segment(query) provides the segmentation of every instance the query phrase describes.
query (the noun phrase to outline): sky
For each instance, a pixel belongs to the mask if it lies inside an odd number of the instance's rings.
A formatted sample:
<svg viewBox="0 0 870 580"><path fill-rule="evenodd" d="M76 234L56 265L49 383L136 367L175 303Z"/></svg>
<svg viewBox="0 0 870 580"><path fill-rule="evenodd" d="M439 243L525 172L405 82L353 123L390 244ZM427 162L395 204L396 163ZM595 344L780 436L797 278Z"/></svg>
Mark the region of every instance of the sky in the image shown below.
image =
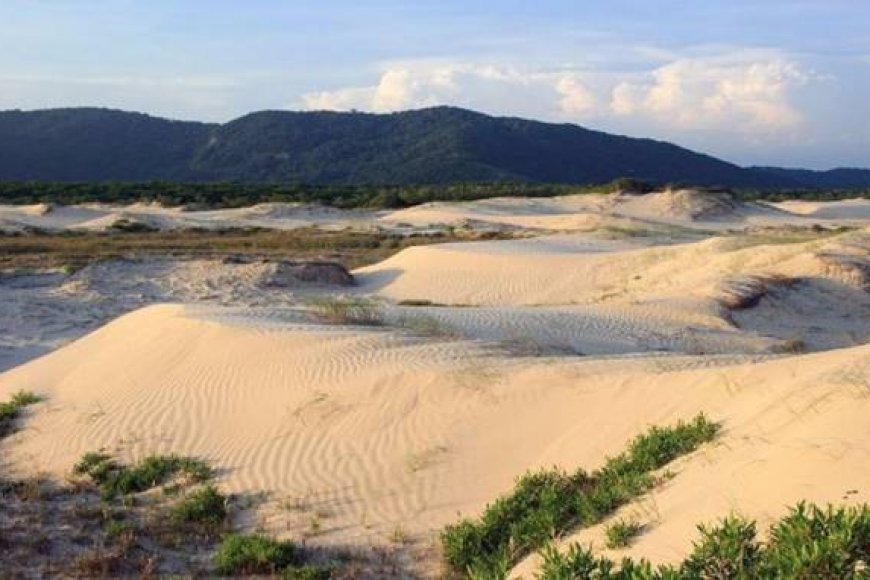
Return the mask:
<svg viewBox="0 0 870 580"><path fill-rule="evenodd" d="M32 109L73 106L104 106L178 119L222 122L262 109L392 111L452 104L488 113L575 124L602 131L669 141L743 165L774 165L823 169L840 166L870 167L870 0L406 0L1 0L0 5L0 109Z"/></svg>

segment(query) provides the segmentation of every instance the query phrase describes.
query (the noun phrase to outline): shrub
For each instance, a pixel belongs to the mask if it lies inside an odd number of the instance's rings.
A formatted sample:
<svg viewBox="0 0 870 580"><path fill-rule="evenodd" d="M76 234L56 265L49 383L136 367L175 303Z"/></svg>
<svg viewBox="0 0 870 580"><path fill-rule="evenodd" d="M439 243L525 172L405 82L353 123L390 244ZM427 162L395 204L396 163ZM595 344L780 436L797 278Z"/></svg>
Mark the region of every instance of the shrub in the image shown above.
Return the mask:
<svg viewBox="0 0 870 580"><path fill-rule="evenodd" d="M226 502L227 498L212 485L209 485L192 493L174 507L172 513L173 519L179 522L219 525L227 518Z"/></svg>
<svg viewBox="0 0 870 580"><path fill-rule="evenodd" d="M749 578L757 568L762 554L758 544L755 522L749 522L738 516L729 516L718 527L710 528L699 526L701 540L695 543L693 552L682 567L683 572L698 578Z"/></svg>
<svg viewBox="0 0 870 580"><path fill-rule="evenodd" d="M373 325L381 325L383 321L381 306L371 300L359 298L346 298L326 296L311 299L309 303L316 315L326 322L332 324Z"/></svg>
<svg viewBox="0 0 870 580"><path fill-rule="evenodd" d="M607 461L602 469L591 474L581 470L571 474L555 469L526 474L519 478L512 492L489 505L478 520L467 519L446 527L441 536L444 558L453 571L469 574L474 570L495 570L504 561L510 564L574 527L592 525L631 499L649 490L656 483L651 472L662 467L679 456L690 452L716 436L720 427L701 414L692 421L665 428L655 427L631 441L626 452Z"/></svg>
<svg viewBox="0 0 870 580"><path fill-rule="evenodd" d="M297 548L293 543L285 541L277 541L261 535L249 535L231 534L225 538L221 544L215 557L216 567L219 573L227 575L254 574L273 574L284 571L289 568L303 565L301 556Z"/></svg>
<svg viewBox="0 0 870 580"><path fill-rule="evenodd" d="M25 407L42 401L41 397L30 392L24 391L19 391L13 395L9 402L0 403L0 437L4 437L14 432L16 428L16 421L20 418L22 410Z"/></svg>
<svg viewBox="0 0 870 580"><path fill-rule="evenodd" d="M633 520L626 521L624 520L618 520L607 527L605 532L606 538L606 546L611 549L616 549L628 547L634 538L642 532L643 528L639 523Z"/></svg>
<svg viewBox="0 0 870 580"><path fill-rule="evenodd" d="M87 453L74 467L74 473L88 476L99 486L104 497L113 497L120 494L124 495L142 492L162 484L177 476L186 476L193 482L198 483L206 481L214 475L211 468L201 460L173 455L166 456L158 455L147 457L135 465L127 466L120 464L109 455L102 453Z"/></svg>
<svg viewBox="0 0 870 580"><path fill-rule="evenodd" d="M738 516L730 516L714 527L699 526L701 537L686 560L678 565L654 567L644 559L637 562L627 558L618 563L608 559L594 556L589 549L573 544L563 554L550 544L541 551L542 564L537 576L542 580L570 580L584 578L602 578L642 580L717 579L791 578L798 579L867 578L866 567L870 557L870 509L867 505L846 508L820 507L800 503L771 527L769 540L766 546L757 539L756 524Z"/></svg>

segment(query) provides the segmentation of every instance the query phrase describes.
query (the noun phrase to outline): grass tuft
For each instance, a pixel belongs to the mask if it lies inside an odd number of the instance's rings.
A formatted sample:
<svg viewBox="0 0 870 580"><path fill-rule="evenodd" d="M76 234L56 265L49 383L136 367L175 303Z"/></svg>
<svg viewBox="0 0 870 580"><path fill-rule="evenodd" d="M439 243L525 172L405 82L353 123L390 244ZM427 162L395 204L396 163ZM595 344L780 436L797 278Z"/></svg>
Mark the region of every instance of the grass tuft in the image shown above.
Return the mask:
<svg viewBox="0 0 870 580"><path fill-rule="evenodd" d="M207 464L199 459L170 455L166 456L158 455L146 457L138 463L132 466L122 465L109 455L102 453L88 453L74 466L74 474L86 475L100 487L102 495L107 498L141 492L163 484L176 477L184 476L194 483L204 482L212 478L213 472Z"/></svg>
<svg viewBox="0 0 870 580"><path fill-rule="evenodd" d="M227 575L258 574L275 574L290 568L303 565L301 554L294 543L285 541L279 541L260 535L251 535L231 534L225 538L221 544L215 557L216 567L219 573Z"/></svg>
<svg viewBox="0 0 870 580"><path fill-rule="evenodd" d="M628 547L632 542L643 530L643 526L636 521L632 520L618 520L609 525L605 530L607 548L612 549L619 549Z"/></svg>
<svg viewBox="0 0 870 580"><path fill-rule="evenodd" d="M19 391L13 395L9 402L0 403L0 437L4 437L13 433L16 429L16 423L25 407L35 404L43 400L40 396L28 391Z"/></svg>
<svg viewBox="0 0 870 580"><path fill-rule="evenodd" d="M172 511L172 518L178 522L212 525L219 525L227 519L227 498L212 485L208 485L190 494L175 506Z"/></svg>
<svg viewBox="0 0 870 580"><path fill-rule="evenodd" d="M362 298L325 296L310 299L309 305L317 316L325 322L330 324L378 326L383 324L383 314L381 305L371 300Z"/></svg>

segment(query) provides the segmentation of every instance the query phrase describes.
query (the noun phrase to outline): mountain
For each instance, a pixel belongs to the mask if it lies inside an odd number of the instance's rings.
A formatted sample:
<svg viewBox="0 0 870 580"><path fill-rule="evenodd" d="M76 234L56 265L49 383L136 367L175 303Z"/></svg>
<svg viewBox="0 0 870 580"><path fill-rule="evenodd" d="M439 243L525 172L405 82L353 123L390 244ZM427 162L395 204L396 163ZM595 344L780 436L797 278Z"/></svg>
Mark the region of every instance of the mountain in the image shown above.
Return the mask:
<svg viewBox="0 0 870 580"><path fill-rule="evenodd" d="M101 109L80 108L76 109L58 109L28 112L14 111L0 112L0 180L81 181L131 181L185 179L189 178L188 164L193 151L207 141L213 127L202 123L170 121L141 114Z"/></svg>
<svg viewBox="0 0 870 580"><path fill-rule="evenodd" d="M613 135L568 124L552 124L514 118L494 117L458 108L438 107L390 114L269 111L253 113L224 124L172 121L137 113L90 108L0 112L0 180L78 181L83 182L167 180L176 181L232 181L253 183L286 182L314 184L440 184L458 182L513 181L580 184L603 183L624 176L661 183L678 181L699 185L746 186L803 186L806 176L796 170L745 168L665 142ZM832 175L825 187L847 176Z"/></svg>
<svg viewBox="0 0 870 580"><path fill-rule="evenodd" d="M823 171L818 171L802 169L793 169L770 167L751 167L752 171L765 173L777 180L794 182L802 186L817 188L838 188L851 189L870 188L870 169L854 168L839 168Z"/></svg>

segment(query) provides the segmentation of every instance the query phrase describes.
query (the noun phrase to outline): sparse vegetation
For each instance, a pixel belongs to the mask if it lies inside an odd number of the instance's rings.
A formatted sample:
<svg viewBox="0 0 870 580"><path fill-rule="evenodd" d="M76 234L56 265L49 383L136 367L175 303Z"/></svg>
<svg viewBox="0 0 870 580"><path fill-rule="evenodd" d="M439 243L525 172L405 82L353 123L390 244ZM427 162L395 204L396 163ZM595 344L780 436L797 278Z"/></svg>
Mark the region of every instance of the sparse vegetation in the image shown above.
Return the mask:
<svg viewBox="0 0 870 580"><path fill-rule="evenodd" d="M375 232L329 231L307 228L285 231L250 228L224 230L203 230L193 229L152 232L90 232L68 231L57 233L34 231L22 233L0 233L0 269L35 268L63 268L69 275L94 262L114 258L161 256L168 255L203 258L307 260L329 260L353 268L380 261L407 247L443 242L480 239L485 233L463 230L449 234L438 232L423 235L401 236ZM511 234L486 233L487 237L506 238Z"/></svg>
<svg viewBox="0 0 870 580"><path fill-rule="evenodd" d="M626 452L608 460L600 470L589 474L582 469L572 474L556 469L530 473L519 478L513 491L487 507L479 520L466 519L445 529L441 537L445 561L453 571L473 575L477 574L497 576L496 572L571 529L595 524L625 503L652 488L658 482L652 473L680 456L689 453L716 436L720 427L701 414L689 423L681 422L671 427L655 427L631 441Z"/></svg>
<svg viewBox="0 0 870 580"><path fill-rule="evenodd" d="M284 578L311 579L330 578L330 569L316 567L305 563L302 553L292 542L275 540L261 535L253 535L231 534L223 540L215 557L216 570L221 574L236 576L240 575L281 574Z"/></svg>
<svg viewBox="0 0 870 580"><path fill-rule="evenodd" d="M801 502L771 527L767 544L759 541L755 523L738 516L729 516L714 527L699 526L700 537L688 558L680 564L656 567L644 560L638 562L627 558L618 563L603 557L597 557L587 548L574 544L562 553L551 545L542 550L542 565L537 576L542 580L561 580L587 578L640 579L644 580L786 578L804 579L829 578L865 578L870 557L870 508L866 505L854 507L821 507Z"/></svg>
<svg viewBox="0 0 870 580"><path fill-rule="evenodd" d="M398 306L417 307L440 307L445 305L437 303L427 299L406 299L404 300L400 300L397 304Z"/></svg>
<svg viewBox="0 0 870 580"><path fill-rule="evenodd" d="M39 402L43 399L36 394L26 391L19 391L12 396L9 402L0 403L0 437L4 437L9 435L15 431L17 421L20 417L24 408Z"/></svg>
<svg viewBox="0 0 870 580"><path fill-rule="evenodd" d="M193 492L178 503L172 510L172 516L174 520L179 522L217 526L224 522L227 517L227 498L212 485L208 485Z"/></svg>
<svg viewBox="0 0 870 580"><path fill-rule="evenodd" d="M317 316L326 323L332 324L377 326L383 324L382 305L370 299L353 297L318 296L309 300L309 305Z"/></svg>
<svg viewBox="0 0 870 580"><path fill-rule="evenodd" d="M634 520L617 520L606 527L605 531L606 541L606 546L611 549L618 549L628 547L634 539L642 532L643 528L641 524Z"/></svg>
<svg viewBox="0 0 870 580"><path fill-rule="evenodd" d="M104 497L110 498L115 496L142 492L167 482L176 477L186 477L190 482L198 483L206 481L212 477L213 473L210 467L201 460L173 455L164 456L160 455L146 457L134 466L123 466L109 455L102 453L88 453L74 466L74 473L87 476L99 486Z"/></svg>

